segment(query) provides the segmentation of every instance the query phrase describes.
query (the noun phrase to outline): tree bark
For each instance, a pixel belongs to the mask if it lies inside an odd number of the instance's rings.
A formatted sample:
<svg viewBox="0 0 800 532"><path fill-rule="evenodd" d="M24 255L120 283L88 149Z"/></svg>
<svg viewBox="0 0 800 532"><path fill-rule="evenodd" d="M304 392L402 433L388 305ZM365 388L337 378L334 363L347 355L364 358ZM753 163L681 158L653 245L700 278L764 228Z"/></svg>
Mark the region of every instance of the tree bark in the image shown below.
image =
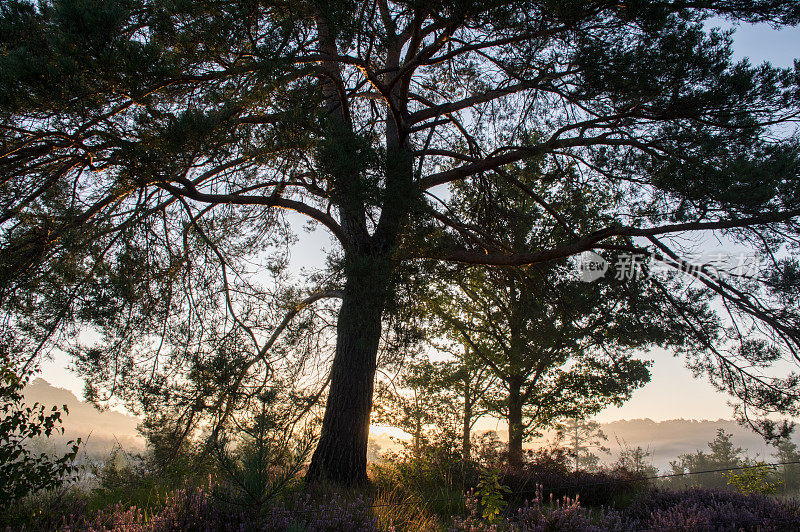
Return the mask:
<svg viewBox="0 0 800 532"><path fill-rule="evenodd" d="M367 482L366 467L367 446L382 315L387 301L388 287L387 273L384 261L360 259L361 267L349 268L342 303L337 322L337 341L335 354L331 369L331 382L319 442L312 458L306 478L307 482L327 482L348 486L362 485Z"/></svg>
<svg viewBox="0 0 800 532"><path fill-rule="evenodd" d="M523 453L522 446L524 429L522 419L522 404L521 385L518 379L512 379L509 384L508 409L509 441L509 464L512 469L522 468L522 459Z"/></svg>

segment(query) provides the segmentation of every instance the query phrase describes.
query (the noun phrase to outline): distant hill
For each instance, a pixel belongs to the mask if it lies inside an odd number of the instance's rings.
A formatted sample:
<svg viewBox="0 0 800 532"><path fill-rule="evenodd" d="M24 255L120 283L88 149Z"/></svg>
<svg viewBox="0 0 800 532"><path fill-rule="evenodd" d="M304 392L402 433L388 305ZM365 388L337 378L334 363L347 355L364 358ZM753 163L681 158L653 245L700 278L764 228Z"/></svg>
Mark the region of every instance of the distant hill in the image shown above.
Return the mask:
<svg viewBox="0 0 800 532"><path fill-rule="evenodd" d="M144 449L145 442L135 429L140 422L138 418L113 411L100 411L92 404L81 401L69 390L55 387L38 377L22 391L27 405L38 402L49 407L66 405L69 411L68 415L63 418L64 435L53 439L48 445L57 444L80 437L86 442L83 448L89 454L107 454L118 442L126 452L138 452Z"/></svg>

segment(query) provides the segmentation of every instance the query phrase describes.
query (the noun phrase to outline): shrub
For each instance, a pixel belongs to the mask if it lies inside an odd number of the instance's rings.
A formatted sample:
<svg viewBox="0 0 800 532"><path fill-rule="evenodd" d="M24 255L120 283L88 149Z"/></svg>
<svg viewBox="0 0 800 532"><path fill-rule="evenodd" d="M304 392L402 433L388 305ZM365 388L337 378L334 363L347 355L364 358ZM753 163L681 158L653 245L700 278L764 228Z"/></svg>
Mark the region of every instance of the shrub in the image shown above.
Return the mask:
<svg viewBox="0 0 800 532"><path fill-rule="evenodd" d="M595 507L602 506L619 506L633 498L635 494L648 486L644 474L623 470L589 472L585 471L571 471L564 460L546 454L535 457L520 469L505 469L501 475L501 483L512 489L507 499L515 507L523 506L525 500L535 495L538 485L542 489L545 497L553 496L556 500L579 497L584 505Z"/></svg>
<svg viewBox="0 0 800 532"><path fill-rule="evenodd" d="M120 446L115 446L105 460L92 466L91 470L96 480L96 486L91 492L88 502L88 511L95 512L117 505L124 507L138 507L141 511L150 513L157 510L163 504L166 497L176 490L190 486L205 486L209 478L208 468L192 455L182 457L182 462L186 463L195 462L195 471L191 474L179 475L175 469L161 467L153 458L152 451L146 455L126 453Z"/></svg>
<svg viewBox="0 0 800 532"><path fill-rule="evenodd" d="M66 515L85 516L89 513L88 495L73 484L67 488L61 489L39 491L16 501L14 505L3 509L1 522L11 529L21 529L28 528L36 530L57 530Z"/></svg>
<svg viewBox="0 0 800 532"><path fill-rule="evenodd" d="M502 494L502 500L497 501L500 507L507 503L511 509L521 508L535 494L540 485L546 498L552 496L558 500L578 497L585 505L594 507L605 506L618 507L629 503L639 491L646 488L647 482L642 474L624 470L589 472L583 471L575 472L569 467L567 454L561 448L552 448L528 453L528 460L522 468L512 469L498 461L487 461L483 469L476 463L465 463L434 452L421 453L417 458L410 455L391 458L380 464L373 464L371 471L372 480L379 490L395 491L429 502L428 507L439 516L450 516L464 512L464 502L458 497L471 489L477 489L480 480L480 471L495 468L499 473L496 480L499 486L507 486L510 491Z"/></svg>
<svg viewBox="0 0 800 532"><path fill-rule="evenodd" d="M543 497L541 486L538 486L534 497L525 503L513 516L490 521L482 519L477 499L469 496L467 504L471 514L466 517L455 517L449 531L454 532L531 532L560 531L593 532L623 530L623 520L619 513L611 511L600 511L593 513L581 506L578 499L567 498L555 499L551 496L548 503Z"/></svg>
<svg viewBox="0 0 800 532"><path fill-rule="evenodd" d="M55 433L63 433L61 413L69 413L65 404L61 409L55 406L50 409L38 403L28 406L23 403L22 391L34 373L34 369L21 364L12 356L13 342L0 337L0 433L0 508L10 505L35 492L56 487L77 479L78 467L73 463L79 449L80 439L67 443L71 450L63 455L56 457L32 452L29 446L31 438L44 435L48 437Z"/></svg>
<svg viewBox="0 0 800 532"><path fill-rule="evenodd" d="M310 455L316 441L316 434L310 429L299 434L295 434L273 418L267 410L267 402L266 397L261 411L241 429L245 436L240 436L233 446L227 439L221 438L215 442L216 464L228 488L216 495L232 503L248 507L260 508L290 488L295 484L306 460Z"/></svg>
<svg viewBox="0 0 800 532"><path fill-rule="evenodd" d="M767 464L762 461L757 463L752 467L728 472L728 485L732 486L738 491L742 493L753 493L770 494L775 493L781 485L781 483L776 474L776 467Z"/></svg>
<svg viewBox="0 0 800 532"><path fill-rule="evenodd" d="M482 517L493 520L505 509L508 504L502 497L512 491L506 486L500 484L499 477L499 470L486 468L482 471L476 494L479 497Z"/></svg>
<svg viewBox="0 0 800 532"><path fill-rule="evenodd" d="M461 495L469 489L477 486L479 469L475 463L465 463L456 455L426 446L423 451L416 457L410 454L388 456L383 462L371 464L370 475L377 492L392 492L427 501L429 510L441 516L447 516L464 511L464 505Z"/></svg>

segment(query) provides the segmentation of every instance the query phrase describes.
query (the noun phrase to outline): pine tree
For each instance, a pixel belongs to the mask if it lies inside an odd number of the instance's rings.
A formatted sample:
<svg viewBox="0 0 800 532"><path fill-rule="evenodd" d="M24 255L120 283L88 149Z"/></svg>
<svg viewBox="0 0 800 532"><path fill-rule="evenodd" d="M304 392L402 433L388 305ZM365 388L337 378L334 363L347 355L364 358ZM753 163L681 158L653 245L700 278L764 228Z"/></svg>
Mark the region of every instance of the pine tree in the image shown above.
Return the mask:
<svg viewBox="0 0 800 532"><path fill-rule="evenodd" d="M540 264L628 239L628 251L647 241L648 252L679 265L688 250L669 236L689 231L716 232L777 259L758 280L698 274L702 289L725 301L741 331L766 323L780 346L727 336L686 311L684 327L704 341L704 350L690 353L694 367L748 404L746 413L795 412L795 379L770 378L746 368L767 365L798 347L795 252L773 253L798 233L798 143L779 128L798 113L797 71L731 61L731 35L705 27L711 17L784 25L800 22L800 9L794 2L719 0L680 2L468 0L452 1L349 1L9 0L0 7L0 300L10 332L34 338L29 359L78 330L93 326L103 338L96 350L82 352L78 367L90 379L95 400L112 393L143 410L168 412L179 438L208 423L230 426L230 417L250 396L243 386L259 386L285 350L269 338L285 330L281 314L292 318L325 295L340 297L324 420L308 478L351 484L364 482L368 430L378 352L385 320L398 311L403 283L421 260L502 266ZM610 192L617 200L603 218L542 248L506 249L442 208L439 196L456 182L480 190L483 180L534 158L549 168L574 165L587 189ZM291 238L281 213L292 210L328 231L337 243L328 274L313 278L307 294L283 292L277 303L255 275L279 268L281 245ZM543 201L539 206L560 224L560 208ZM200 374L218 381L175 378Z"/></svg>
<svg viewBox="0 0 800 532"><path fill-rule="evenodd" d="M599 467L599 457L593 450L603 453L609 453L609 448L601 444L609 438L602 430L599 423L593 420L573 418L565 421L558 426L558 438L570 451L574 460L575 471L582 469L595 472Z"/></svg>
<svg viewBox="0 0 800 532"><path fill-rule="evenodd" d="M470 346L479 360L500 383L501 392L485 398L491 412L509 422L509 461L513 468L522 465L523 443L526 439L567 419L593 415L609 404L621 404L636 389L649 381L649 362L635 359L632 352L653 344L680 345L687 341L669 304L659 292L658 287L643 279L617 279L612 275L589 284L578 277L575 264L567 260L553 261L546 264L523 267L454 268L435 289L429 305L447 333ZM485 182L480 194L458 187L448 208L508 248L547 248L563 229L551 223L529 194L503 180ZM589 225L610 199L592 195L578 188L569 176L541 176L531 165L524 171L512 168L506 174L542 199L561 208L563 221L574 226ZM697 304L692 310L700 316L705 310ZM496 199L485 203L484 193Z"/></svg>
<svg viewBox="0 0 800 532"><path fill-rule="evenodd" d="M676 461L669 462L674 473L695 473L741 467L746 463L742 448L736 447L732 440L732 434L726 433L724 429L719 428L714 439L708 443L709 453L699 449L694 453L680 455ZM727 485L727 480L725 472L716 472L696 474L687 478L676 477L675 484L686 486L722 487Z"/></svg>

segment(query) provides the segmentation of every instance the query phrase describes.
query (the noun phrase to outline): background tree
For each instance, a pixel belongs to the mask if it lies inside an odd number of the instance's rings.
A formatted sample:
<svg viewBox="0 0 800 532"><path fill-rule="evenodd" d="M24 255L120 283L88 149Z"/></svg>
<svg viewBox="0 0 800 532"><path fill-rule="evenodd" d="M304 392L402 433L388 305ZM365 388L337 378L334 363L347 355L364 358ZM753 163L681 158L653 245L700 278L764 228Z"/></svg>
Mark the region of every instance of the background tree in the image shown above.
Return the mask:
<svg viewBox="0 0 800 532"><path fill-rule="evenodd" d="M754 461L748 460L748 468L731 471L726 474L728 485L740 492L746 494L774 494L782 485L780 478L776 473L776 468L763 461Z"/></svg>
<svg viewBox="0 0 800 532"><path fill-rule="evenodd" d="M581 469L589 471L595 471L599 469L600 457L592 451L604 453L609 453L610 449L601 444L609 438L600 428L600 424L593 420L572 418L564 421L558 427L558 441L564 442L565 446L569 449L574 461L575 472Z"/></svg>
<svg viewBox="0 0 800 532"><path fill-rule="evenodd" d="M455 389L462 407L460 411L461 431L461 452L462 460L467 463L472 461L472 432L475 425L489 410L486 401L497 393L497 378L468 345L463 345L461 356L451 363L453 367L448 379L443 383L453 389Z"/></svg>
<svg viewBox="0 0 800 532"><path fill-rule="evenodd" d="M776 451L772 455L776 462L780 463L795 462L800 462L800 450L798 450L797 444L788 438L783 438L775 444ZM800 464L783 465L779 467L782 490L786 493L796 493L800 487Z"/></svg>
<svg viewBox="0 0 800 532"><path fill-rule="evenodd" d="M699 449L694 453L681 454L677 460L669 462L673 473L695 473L703 471L710 471L740 467L746 464L742 448L735 447L731 434L726 433L723 429L718 429L715 439L708 443L710 453ZM712 473L698 474L683 477L676 477L675 483L681 486L723 487L727 485L727 479L724 472L716 472Z"/></svg>
<svg viewBox="0 0 800 532"><path fill-rule="evenodd" d="M648 448L646 449L640 446L631 447L624 441L620 444L618 439L620 450L616 461L611 465L612 469L621 469L640 474L645 477L650 478L654 477L658 475L658 470L652 463L652 451Z"/></svg>
<svg viewBox="0 0 800 532"><path fill-rule="evenodd" d="M676 318L657 290L643 278L617 279L614 274L590 284L577 279L575 262L564 260L526 267L484 268L458 268L448 278L452 285L440 285L430 307L449 332L467 344L502 384L504 392L490 401L492 411L506 419L509 426L509 457L512 467L521 465L524 439L565 419L592 415L608 404L620 404L649 379L648 363L631 358L632 350L656 343L684 343L687 337L678 330ZM478 195L466 188L457 191L450 208L508 248L548 247L564 228L551 226L532 196L506 180L486 181ZM520 177L507 176L549 203L561 207L563 221L578 227L602 216L608 198L594 197L570 186L569 176L540 176L531 164ZM559 190L538 188L537 181L559 183ZM699 305L694 309L699 315L704 311Z"/></svg>
<svg viewBox="0 0 800 532"><path fill-rule="evenodd" d="M472 353L469 347L457 346L452 349L457 355L448 361L432 362L426 358L407 363L393 379L380 381L376 397L375 422L400 428L412 436L412 449L417 456L424 440L436 442L447 448L451 447L453 439L459 439L461 443L460 451L462 460L468 463L471 459L471 448L472 430L478 420L487 413L485 398L494 391L496 380L492 374Z"/></svg>
<svg viewBox="0 0 800 532"><path fill-rule="evenodd" d="M449 390L445 390L441 385L442 374L446 369L427 360L422 360L408 365L392 381L381 381L376 396L376 406L373 416L374 422L399 428L411 436L410 448L412 457L418 460L421 456L423 447L433 441L449 443L445 447L452 448L453 437L457 432L457 419L453 416L452 406L455 400Z"/></svg>
<svg viewBox="0 0 800 532"><path fill-rule="evenodd" d="M268 340L282 319L274 319L259 275L271 264L264 247L287 240L281 212L294 211L326 229L337 241L330 280L340 295L325 414L308 478L363 483L372 394L382 329L408 268L419 259L493 265L538 264L606 246L616 237L646 238L651 252L679 263L688 248L668 236L688 231L713 231L775 258L762 280L721 279L701 271L699 283L720 299L743 335L724 336L687 311L684 326L705 341L704 350L692 352L694 367L748 406L740 414L796 413L795 377L769 375L767 367L800 348L796 303L780 294L791 293L795 251L780 247L798 236L797 142L774 126L793 120L798 110L796 72L732 61L730 35L704 26L711 16L737 21L797 24L800 10L795 4L770 1L647 2L475 0L452 2L380 1L317 2L94 0L8 1L0 5L0 225L0 301L11 330L35 338L29 358L81 328L95 326L105 339L80 365L100 394L133 397L145 409L165 408L185 428L204 415L220 423L239 407L240 384L269 377L273 351ZM436 195L455 182L479 189L483 178L536 156L549 168L576 164L586 189L612 192L618 198L606 219L570 232L543 248L506 249L443 208ZM226 400L201 401L201 382L169 391L174 380L215 359L216 343L243 337L236 360L220 359ZM761 323L768 325L767 338L753 344L745 334ZM561 213L545 201L540 208L558 222ZM286 299L283 315L306 297ZM312 284L309 294L328 287Z"/></svg>

